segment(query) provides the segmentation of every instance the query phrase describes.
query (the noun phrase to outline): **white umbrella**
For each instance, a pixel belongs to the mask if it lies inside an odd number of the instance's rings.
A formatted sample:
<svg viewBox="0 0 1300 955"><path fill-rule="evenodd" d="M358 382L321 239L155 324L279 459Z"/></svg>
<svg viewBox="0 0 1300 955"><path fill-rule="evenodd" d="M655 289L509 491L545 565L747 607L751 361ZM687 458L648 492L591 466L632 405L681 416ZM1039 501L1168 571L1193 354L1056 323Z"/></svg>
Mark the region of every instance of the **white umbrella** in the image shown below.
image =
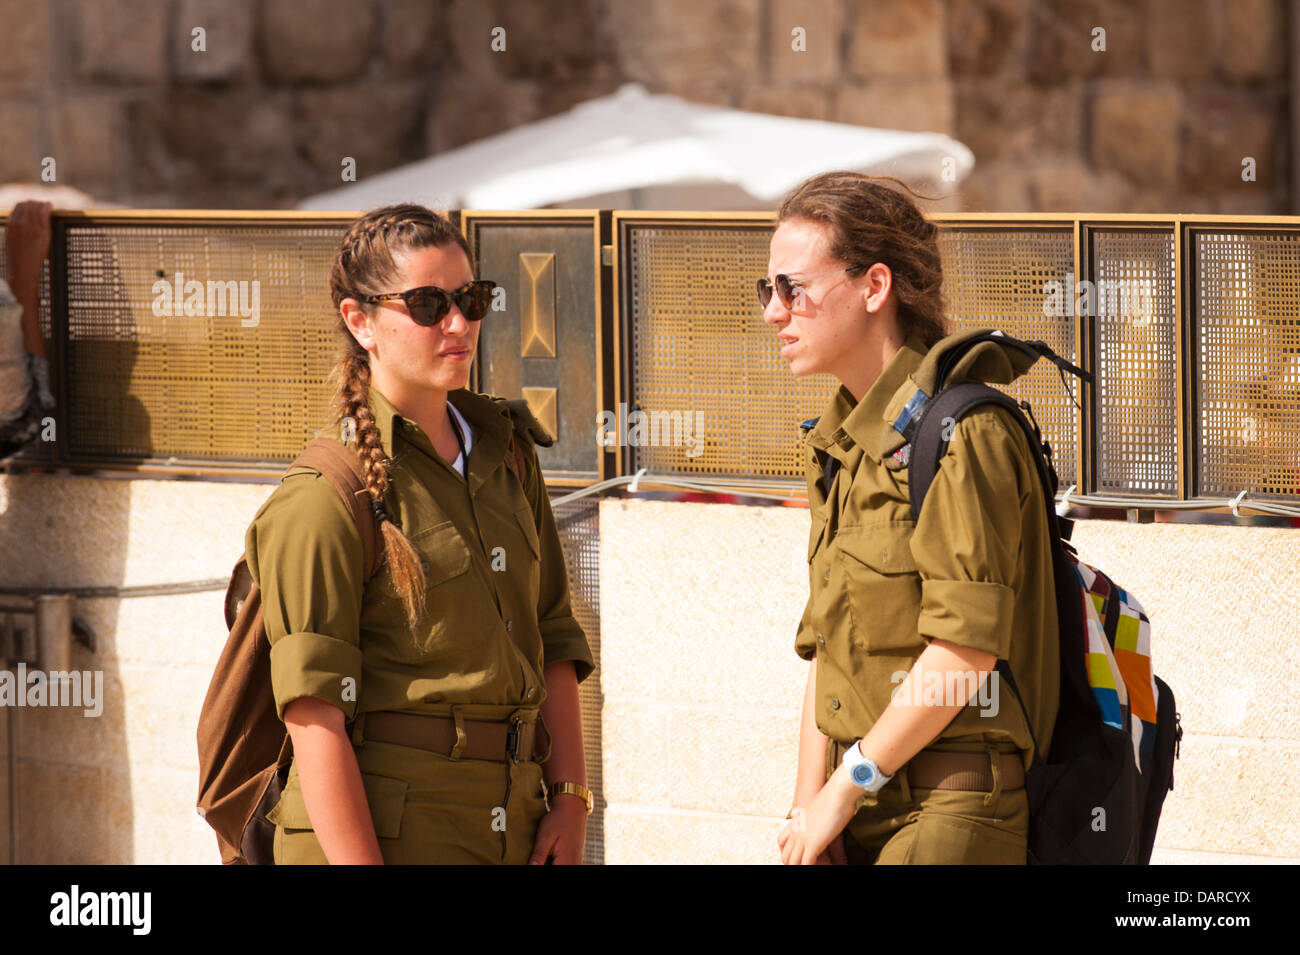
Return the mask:
<svg viewBox="0 0 1300 955"><path fill-rule="evenodd" d="M126 207L119 204L97 199L70 186L30 182L15 182L0 185L0 214L6 214L22 201L33 200L50 202L54 209L69 210L102 209L120 209Z"/></svg>
<svg viewBox="0 0 1300 955"><path fill-rule="evenodd" d="M944 134L907 132L761 114L689 102L670 95L650 94L639 84L628 83L616 93L580 104L568 111L303 200L298 208L314 210L359 210L397 202L418 202L433 208L524 209L558 205L589 207L664 208L660 203L689 195L689 204L666 208L769 208L799 182L820 172L842 169L895 176L909 184L949 192L972 170L974 159L969 148ZM627 202L606 201L625 192Z"/></svg>

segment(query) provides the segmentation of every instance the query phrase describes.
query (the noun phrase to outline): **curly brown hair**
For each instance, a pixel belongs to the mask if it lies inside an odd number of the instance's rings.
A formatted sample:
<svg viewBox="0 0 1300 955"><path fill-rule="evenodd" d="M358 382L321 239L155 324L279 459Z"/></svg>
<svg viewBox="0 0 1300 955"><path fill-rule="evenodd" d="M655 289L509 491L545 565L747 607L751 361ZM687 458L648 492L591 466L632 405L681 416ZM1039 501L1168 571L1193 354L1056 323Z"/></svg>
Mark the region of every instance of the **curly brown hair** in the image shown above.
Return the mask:
<svg viewBox="0 0 1300 955"><path fill-rule="evenodd" d="M892 273L892 286L898 305L898 323L904 337L916 332L929 348L948 334L945 303L942 292L943 272L937 241L938 229L903 191L918 199L925 199L896 178L841 171L819 174L803 182L783 199L777 215L777 226L789 219L807 219L827 225L830 237L829 253L837 260L851 265L847 274L857 277L877 262L887 265Z"/></svg>
<svg viewBox="0 0 1300 955"><path fill-rule="evenodd" d="M335 407L340 428L349 420L354 424L355 444L365 473L366 487L373 501L382 502L389 486L391 460L383 449L377 423L369 405L371 372L368 353L349 330L339 307L344 299L386 293L401 271L394 258L414 250L455 244L463 250L473 270L475 260L466 239L448 218L417 204L397 204L374 209L354 222L343 238L330 270L330 287L337 320L336 329L341 337L341 352L329 378L336 383ZM425 607L425 582L419 555L392 518L380 520L384 550L392 579L402 603L412 632ZM372 305L361 305L371 315Z"/></svg>

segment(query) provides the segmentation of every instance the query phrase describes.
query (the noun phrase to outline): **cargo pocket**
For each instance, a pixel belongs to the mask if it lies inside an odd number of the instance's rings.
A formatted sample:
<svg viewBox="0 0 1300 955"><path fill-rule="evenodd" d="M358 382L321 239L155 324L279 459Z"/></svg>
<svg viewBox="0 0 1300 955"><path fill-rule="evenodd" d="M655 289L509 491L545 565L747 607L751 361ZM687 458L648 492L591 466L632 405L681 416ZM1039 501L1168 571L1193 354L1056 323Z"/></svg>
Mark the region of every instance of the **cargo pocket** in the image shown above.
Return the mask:
<svg viewBox="0 0 1300 955"><path fill-rule="evenodd" d="M836 538L849 611L851 636L854 646L868 652L887 652L900 654L924 647L918 628L921 593L921 580L909 545L913 526L910 521L890 521L842 528Z"/></svg>
<svg viewBox="0 0 1300 955"><path fill-rule="evenodd" d="M311 829L312 827L302 796L296 759L290 766L290 771L279 799L276 804L267 814L267 820L273 824L286 829Z"/></svg>
<svg viewBox="0 0 1300 955"><path fill-rule="evenodd" d="M399 838L408 784L405 780L366 773L362 773L362 780L376 833L379 838Z"/></svg>
<svg viewBox="0 0 1300 955"><path fill-rule="evenodd" d="M377 836L381 838L399 838L408 782L404 780L362 772L362 780L369 809ZM268 820L289 834L298 831L314 829L302 795L300 781L295 772L288 782L280 800L267 816Z"/></svg>
<svg viewBox="0 0 1300 955"><path fill-rule="evenodd" d="M927 865L1026 865L1027 858L1028 804L1023 790L1003 794L1003 802L1007 815L1001 818L991 815L982 806L984 794L975 792L934 790L927 798L912 828L912 835L903 860L904 864Z"/></svg>

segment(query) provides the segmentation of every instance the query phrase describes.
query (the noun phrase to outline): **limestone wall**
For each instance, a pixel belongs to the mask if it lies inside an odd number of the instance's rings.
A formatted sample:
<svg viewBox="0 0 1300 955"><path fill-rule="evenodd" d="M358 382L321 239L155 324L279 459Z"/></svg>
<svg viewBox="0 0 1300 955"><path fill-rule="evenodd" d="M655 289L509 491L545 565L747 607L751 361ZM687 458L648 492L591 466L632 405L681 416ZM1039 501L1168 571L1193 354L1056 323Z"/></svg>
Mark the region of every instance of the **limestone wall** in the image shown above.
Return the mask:
<svg viewBox="0 0 1300 955"><path fill-rule="evenodd" d="M604 698L607 863L779 862L775 839L793 796L797 733L808 666L793 654L794 636L807 592L807 511L798 509L607 500L601 506L602 682ZM1082 558L1101 568L1141 601L1151 620L1156 671L1174 691L1185 732L1156 842L1155 863L1300 861L1300 699L1300 646L1295 637L1300 613L1300 531L1288 529L1086 521L1077 523L1073 539Z"/></svg>
<svg viewBox="0 0 1300 955"><path fill-rule="evenodd" d="M775 837L792 793L798 715L807 669L791 649L806 590L807 509L609 499L600 504L601 717L606 862L775 862ZM1156 862L1300 861L1300 701L1300 647L1295 638L1300 609L1300 533L1293 529L1092 522L1075 527L1080 553L1138 596L1152 618L1155 665L1176 693L1185 733L1157 844ZM215 838L193 811L197 790L195 723L225 633L219 592L157 597L77 600L76 609L98 636L97 653L74 647L73 667L104 671L104 711L97 719L72 709L0 709L0 824L8 821L5 719L15 720L19 782L16 808L20 863L216 863ZM0 578L9 586L128 586L227 576L242 548L244 530L272 485L0 475ZM7 826L2 826L0 859L7 859Z"/></svg>
<svg viewBox="0 0 1300 955"><path fill-rule="evenodd" d="M341 161L352 156L360 178L559 112L629 81L698 101L785 115L952 134L972 148L978 165L955 204L970 211L1281 213L1295 211L1287 196L1291 150L1286 9L1281 0L669 0L635 4L605 0L154 0L0 0L8 41L0 61L0 182L38 179L44 157L56 159L58 180L101 198L143 207L280 208L341 183ZM1255 159L1255 181L1242 182L1242 159ZM504 29L505 49L492 49L496 27Z"/></svg>
<svg viewBox="0 0 1300 955"><path fill-rule="evenodd" d="M19 864L219 863L215 837L194 811L198 788L196 729L200 707L225 638L221 591L170 596L76 599L73 612L89 624L99 642L95 654L74 645L72 668L103 671L103 712L95 718L73 708L0 708L0 714L15 721L19 783L16 803ZM7 586L128 586L228 577L243 548L244 530L273 485L6 475L0 478L0 577ZM8 766L0 759L0 785L7 790Z"/></svg>

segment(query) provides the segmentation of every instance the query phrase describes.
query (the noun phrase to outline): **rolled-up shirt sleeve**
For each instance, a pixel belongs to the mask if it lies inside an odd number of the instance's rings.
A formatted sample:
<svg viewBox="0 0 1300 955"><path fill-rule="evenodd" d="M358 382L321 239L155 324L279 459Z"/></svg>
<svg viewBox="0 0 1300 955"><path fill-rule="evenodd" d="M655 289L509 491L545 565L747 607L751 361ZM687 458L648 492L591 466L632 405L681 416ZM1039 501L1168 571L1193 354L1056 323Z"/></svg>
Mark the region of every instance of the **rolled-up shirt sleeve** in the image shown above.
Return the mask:
<svg viewBox="0 0 1300 955"><path fill-rule="evenodd" d="M578 683L583 681L594 671L594 659L585 633L573 614L565 558L553 513L541 474L541 467L535 449L530 449L531 456L529 481L525 490L536 520L540 552L540 582L537 612L539 629L543 646L544 665L566 660L573 661Z"/></svg>
<svg viewBox="0 0 1300 955"><path fill-rule="evenodd" d="M1028 469L1028 443L1022 431L1003 408L976 411L956 424L947 452L925 498L910 546L923 582L918 627L921 636L994 654L999 660L1008 658L1017 590L1023 502L1029 493L1029 480L1041 480Z"/></svg>
<svg viewBox="0 0 1300 955"><path fill-rule="evenodd" d="M261 589L261 608L270 650L272 687L278 716L283 720L285 707L293 700L308 695L339 707L349 721L355 717L363 664L359 636L363 581L363 554L359 532L333 484L315 471L288 475L262 507L247 530L245 551L250 572Z"/></svg>

